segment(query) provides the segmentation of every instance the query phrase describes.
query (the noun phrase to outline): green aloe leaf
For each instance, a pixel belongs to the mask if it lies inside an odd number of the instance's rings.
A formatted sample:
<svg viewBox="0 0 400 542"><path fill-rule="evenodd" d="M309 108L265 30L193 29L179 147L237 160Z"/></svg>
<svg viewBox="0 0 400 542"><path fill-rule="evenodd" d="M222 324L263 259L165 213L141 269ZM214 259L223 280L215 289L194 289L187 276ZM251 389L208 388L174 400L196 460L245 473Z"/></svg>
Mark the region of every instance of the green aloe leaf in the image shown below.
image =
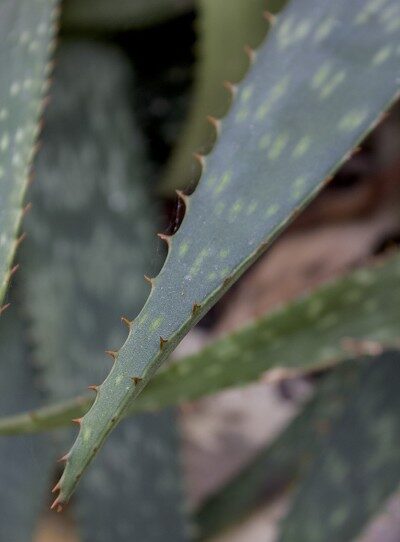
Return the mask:
<svg viewBox="0 0 400 542"><path fill-rule="evenodd" d="M152 246L156 239L157 210L150 198L150 187L143 183L146 167L142 137L135 124L130 107L132 81L129 63L116 49L86 41L62 43L58 54L51 102L46 114L41 148L36 163L37 180L32 187L33 209L28 221L30 236L25 248L23 269L27 311L31 319L31 334L34 341L36 358L41 361L43 378L51 401L68 397L80 390L83 382L94 384L103 378L107 370L104 348L119 344L125 332L120 316L140 307L144 300L143 275L153 264ZM150 542L165 541L182 542L186 540L179 458L179 441L173 411L139 416L114 432L100 460L85 479L77 495L76 515L83 540L126 542L135 537Z"/></svg>
<svg viewBox="0 0 400 542"><path fill-rule="evenodd" d="M38 516L43 506L51 477L50 472L54 459L48 439L44 435L30 436L7 437L0 440L0 477L3 490L0 495L0 541L27 541L32 539ZM31 355L23 329L24 325L17 311L15 304L2 318L0 333L0 409L1 415L10 414L21 408L33 408L38 406L42 398L36 387L35 374L31 363Z"/></svg>
<svg viewBox="0 0 400 542"><path fill-rule="evenodd" d="M353 391L341 416L335 421L310 470L300 485L288 516L284 522L280 542L322 542L347 542L353 540L376 514L385 501L398 487L400 480L400 458L398 451L400 444L400 395L397 390L400 377L400 352L390 352L379 357L376 361L360 366L360 375L353 385Z"/></svg>
<svg viewBox="0 0 400 542"><path fill-rule="evenodd" d="M66 0L63 11L62 26L68 29L86 31L109 32L131 28L139 28L162 22L193 9L196 0L119 0L112 2L108 0Z"/></svg>
<svg viewBox="0 0 400 542"><path fill-rule="evenodd" d="M46 78L49 72L48 60L53 43L54 29L58 11L58 0L1 0L0 5L0 186L0 306L3 301L10 275L10 269L18 243L16 238L21 219L23 215L22 205L24 194L29 177L35 142L39 126L38 122L43 103L42 99L47 87Z"/></svg>
<svg viewBox="0 0 400 542"><path fill-rule="evenodd" d="M128 338L116 355L116 360L109 375L100 387L94 405L81 421L79 435L68 455L56 502L57 507L68 500L87 466L108 436L125 414L129 405L184 336L241 275L263 252L288 223L314 196L324 183L349 155L350 151L374 125L399 93L399 56L400 28L393 27L393 19L386 14L398 6L395 0L380 0L386 16L382 17L375 1L361 1L295 0L282 12L264 44L258 51L253 65L240 88L228 115L221 124L220 136L213 151L205 161L203 174L196 192L186 200L187 212L179 230L169 241L169 252L163 268L153 281L150 296L130 329Z"/></svg>
<svg viewBox="0 0 400 542"><path fill-rule="evenodd" d="M314 396L303 408L299 415L291 422L273 442L257 453L253 460L219 491L207 499L196 512L198 535L199 540L207 539L222 530L243 519L258 506L274 498L292 485L297 478L305 473L315 458L321 446L332 432L333 424L341 416L354 392L354 387L359 385L362 372L361 363L370 365L370 361L364 360L349 361L326 375L318 385Z"/></svg>
<svg viewBox="0 0 400 542"><path fill-rule="evenodd" d="M259 319L246 327L215 342L198 353L173 364L155 376L141 395L130 404L130 413L155 410L185 401L193 400L229 387L243 385L256 381L267 371L277 369L282 377L321 369L346 360L354 353L372 349L399 345L398 323L400 319L400 292L398 288L400 273L400 255L396 254L367 268L362 268L319 288L312 293L289 303ZM92 397L81 396L62 403L48 406L31 413L22 414L0 420L0 434L6 434L42 431L68 424L72 418L80 417L87 411L93 401ZM310 341L311 332L315 340Z"/></svg>
<svg viewBox="0 0 400 542"><path fill-rule="evenodd" d="M195 76L195 85L189 114L177 143L177 147L168 166L167 171L160 188L167 193L186 186L192 180L194 167L193 152L198 152L207 148L215 135L215 131L207 119L207 115L218 117L222 116L228 107L229 97L223 86L223 81L238 81L245 73L248 63L244 50L245 45L257 46L268 28L262 16L267 4L266 0L200 0L198 4L197 29L199 36L197 51L198 59Z"/></svg>

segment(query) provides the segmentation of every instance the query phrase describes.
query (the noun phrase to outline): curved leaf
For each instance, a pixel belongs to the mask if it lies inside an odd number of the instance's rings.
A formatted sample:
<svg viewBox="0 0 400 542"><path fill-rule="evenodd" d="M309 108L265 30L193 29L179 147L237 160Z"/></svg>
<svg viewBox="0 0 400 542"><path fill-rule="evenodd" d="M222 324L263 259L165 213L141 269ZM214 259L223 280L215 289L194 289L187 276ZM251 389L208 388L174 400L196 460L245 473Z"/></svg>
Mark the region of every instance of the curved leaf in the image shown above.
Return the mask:
<svg viewBox="0 0 400 542"><path fill-rule="evenodd" d="M180 228L170 241L167 259L157 278L152 281L152 291L143 309L131 327L128 338L116 355L116 361L109 375L100 387L94 405L81 421L79 435L68 456L55 505L59 506L68 500L84 471L107 437L124 415L130 402L139 394L157 369L185 335L267 247L302 207L306 205L346 158L350 151L373 126L399 93L399 53L400 28L392 28L390 18L382 18L375 4L362 1L295 0L282 12L239 90L229 113L222 123L220 137L213 151L206 159L202 178L196 192L186 200L187 212ZM396 0L384 0L385 10L396 7Z"/></svg>
<svg viewBox="0 0 400 542"><path fill-rule="evenodd" d="M28 223L30 235L25 247L23 272L26 309L32 320L31 333L35 347L35 355L42 365L42 376L51 400L66 398L81 389L82 382L95 383L105 376L104 348L120 342L126 329L117 318L143 303L147 291L143 286L143 273L154 263L151 247L156 238L157 211L142 180L147 172L142 137L133 120L130 105L132 81L129 63L119 52L111 47L86 41L62 43L58 54L51 102L45 116L42 146L36 162L37 181L32 187L33 208ZM115 431L100 460L84 481L77 496L76 516L83 540L126 542L132 540L132 536L151 542L185 540L186 525L183 512L179 457L179 441L173 411L141 416ZM156 512L157 522L151 520Z"/></svg>
<svg viewBox="0 0 400 542"><path fill-rule="evenodd" d="M49 71L48 56L53 44L54 27L58 12L58 0L3 0L0 4L0 185L0 306L3 300L10 276L9 270L18 244L16 237L21 219L23 215L22 202L29 177L35 142L39 126L38 122L42 106L42 98L47 86L46 79Z"/></svg>
<svg viewBox="0 0 400 542"><path fill-rule="evenodd" d="M190 401L232 386L244 385L256 381L268 370L280 378L289 377L294 374L318 370L343 361L355 354L360 355L369 351L375 352L383 347L400 346L398 323L400 319L400 290L398 286L400 274L400 255L395 255L368 268L363 268L320 287L314 292L287 304L246 327L215 342L198 353L173 364L155 376L140 396L129 405L129 414L158 409L185 401ZM0 434L8 434L49 430L69 423L71 418L81 417L93 403L92 397L78 397L65 402L45 407L32 413L18 415L0 420Z"/></svg>
<svg viewBox="0 0 400 542"><path fill-rule="evenodd" d="M284 542L319 542L323 541L336 542L349 542L357 536L369 520L373 519L387 498L398 489L400 478L400 458L398 451L400 444L400 395L397 390L400 377L400 352L391 352L382 355L376 361L361 366L359 377L353 386L353 391L341 416L334 423L314 462L310 471L300 485L288 516L283 523L282 531L279 541Z"/></svg>

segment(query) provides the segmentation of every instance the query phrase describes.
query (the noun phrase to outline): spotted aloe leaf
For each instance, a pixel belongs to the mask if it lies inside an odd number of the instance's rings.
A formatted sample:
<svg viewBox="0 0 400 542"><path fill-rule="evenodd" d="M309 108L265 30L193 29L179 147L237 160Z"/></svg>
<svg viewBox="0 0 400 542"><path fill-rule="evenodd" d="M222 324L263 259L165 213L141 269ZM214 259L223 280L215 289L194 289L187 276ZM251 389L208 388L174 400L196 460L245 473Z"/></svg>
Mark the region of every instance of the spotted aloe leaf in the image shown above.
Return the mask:
<svg viewBox="0 0 400 542"><path fill-rule="evenodd" d="M39 126L38 122L47 85L46 78L49 72L49 57L53 43L54 30L57 13L58 0L2 0L0 4L0 185L0 306L3 300L11 273L10 269L18 243L17 234L23 212L22 208L24 194L29 176L35 141Z"/></svg>
<svg viewBox="0 0 400 542"><path fill-rule="evenodd" d="M33 208L26 225L31 235L24 248L22 271L25 289L26 309L31 319L31 333L35 348L35 356L40 362L48 397L52 400L68 397L82 388L82 382L95 383L105 376L104 348L120 342L126 327L118 320L121 316L144 302L143 273L155 263L151 248L156 241L157 210L150 198L150 189L141 181L147 172L142 137L133 120L130 105L132 83L129 62L113 48L84 41L62 43L58 54L51 101L46 113L41 148L35 164L37 179L31 190ZM183 513L178 434L173 411L139 416L114 432L100 460L84 481L77 495L76 518L83 540L129 542L134 536L147 541L184 541L186 526Z"/></svg>
<svg viewBox="0 0 400 542"><path fill-rule="evenodd" d="M65 28L76 30L89 30L99 32L109 32L131 28L138 28L164 21L188 11L194 7L195 0L118 0L111 3L107 0L65 0L62 23Z"/></svg>
<svg viewBox="0 0 400 542"><path fill-rule="evenodd" d="M279 541L286 542L318 541L347 542L353 540L374 516L389 496L397 490L400 479L400 458L397 452L400 445L400 397L398 391L398 383L400 376L400 352L388 352L372 363L360 366L360 374L353 385L353 391L341 416L334 422L328 436L322 444L310 471L300 485L288 516L283 524Z"/></svg>
<svg viewBox="0 0 400 542"><path fill-rule="evenodd" d="M0 495L0 540L32 540L38 515L42 509L51 476L51 468L54 463L54 459L48 439L43 435L1 438L0 443L0 475L2 486L8 489ZM13 413L21 407L28 408L37 407L42 398L35 385L35 377L27 338L24 333L24 323L13 301L13 306L2 318L0 330L0 411L2 415Z"/></svg>
<svg viewBox="0 0 400 542"><path fill-rule="evenodd" d="M400 319L400 293L398 287L400 272L400 256L396 254L369 267L360 269L321 287L309 294L276 310L243 329L215 342L198 353L173 364L155 376L144 391L130 406L129 414L158 409L185 401L190 401L231 386L243 385L258 380L266 371L273 371L282 378L309 371L313 371L342 362L352 355L400 345L398 326ZM93 402L92 397L81 397L45 407L33 413L20 414L0 421L0 434L5 434L42 431L68 424L71 418L78 418L86 412ZM309 340L310 334L314 335L313 341Z"/></svg>
<svg viewBox="0 0 400 542"><path fill-rule="evenodd" d="M83 472L109 434L125 414L132 399L140 393L154 373L188 331L263 252L301 208L307 204L350 153L352 149L375 124L399 93L399 53L400 29L394 23L393 13L399 8L395 0L346 1L295 0L282 12L264 44L257 52L254 63L236 95L231 110L220 126L220 136L213 151L204 161L204 171L196 192L190 197L183 196L186 204L186 214L179 230L168 242L169 252L165 263L157 278L152 280L152 290L144 307L132 325L127 340L115 356L116 361L109 375L100 387L94 405L81 421L79 435L68 455L55 505L60 506L68 500Z"/></svg>
<svg viewBox="0 0 400 542"><path fill-rule="evenodd" d="M167 193L186 186L192 179L194 168L192 153L206 149L215 135L213 127L207 120L207 116L220 117L227 109L229 100L228 93L223 87L223 81L238 81L245 73L248 62L244 50L245 45L258 45L267 29L267 23L262 16L267 4L266 0L199 0L198 5L197 27L198 35L197 55L198 57L192 101L189 113L161 186L162 190Z"/></svg>
<svg viewBox="0 0 400 542"><path fill-rule="evenodd" d="M252 461L241 470L238 474L216 493L209 497L196 512L198 536L200 540L207 539L236 522L240 521L262 504L272 500L291 487L298 478L305 474L316 457L321 446L329 437L335 422L343 413L354 391L355 386L359 387L362 373L360 363L371 363L368 359L350 361L324 376L322 381L318 383L315 395L309 400L300 413L282 432L276 439L258 452Z"/></svg>

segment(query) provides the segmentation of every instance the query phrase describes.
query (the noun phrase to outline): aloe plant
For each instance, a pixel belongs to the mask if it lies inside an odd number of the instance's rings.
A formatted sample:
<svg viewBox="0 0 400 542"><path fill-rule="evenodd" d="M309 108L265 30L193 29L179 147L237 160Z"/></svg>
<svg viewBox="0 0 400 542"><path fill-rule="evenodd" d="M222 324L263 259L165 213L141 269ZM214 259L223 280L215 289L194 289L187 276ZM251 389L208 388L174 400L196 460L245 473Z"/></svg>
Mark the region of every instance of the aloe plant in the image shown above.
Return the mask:
<svg viewBox="0 0 400 542"><path fill-rule="evenodd" d="M128 414L154 410L199 398L232 386L242 386L269 375L281 379L334 366L355 353L376 352L383 348L399 347L398 323L400 319L400 301L397 286L400 269L400 257L396 254L367 267L359 269L275 310L242 329L212 343L197 354L189 356L171 365L155 376L140 396L130 404ZM36 410L33 417L31 412L0 419L0 434L15 434L53 429L69 423L71 419L83 416L93 402L92 396L82 396ZM318 329L318 340L309 341L309 335Z"/></svg>
<svg viewBox="0 0 400 542"><path fill-rule="evenodd" d="M342 415L334 423L329 435L323 443L309 472L301 483L291 509L282 526L280 541L320 541L322 536L327 540L344 542L354 540L372 514L376 513L386 500L398 487L400 476L400 460L395 451L398 447L400 419L396 414L400 407L397 383L399 378L400 365L399 353L386 353L375 363L363 367ZM321 498L321 487L324 491Z"/></svg>
<svg viewBox="0 0 400 542"><path fill-rule="evenodd" d="M395 389L399 371L399 352L392 351L361 361L350 361L326 376L318 386L315 395L275 441L260 451L253 460L239 474L217 493L208 498L196 513L200 539L206 539L243 518L263 501L266 492L271 500L284 491L289 492L295 480L300 478L299 488L283 528L281 540L339 540L343 542L350 540L363 528L370 517L382 507L387 497L396 490L400 476L400 468L393 443L398 436L397 417L392 416L397 409L398 395ZM375 423L370 424L371 414Z"/></svg>
<svg viewBox="0 0 400 542"><path fill-rule="evenodd" d="M47 87L47 80L51 66L49 58L53 43L53 34L58 12L58 0L2 0L0 7L0 25L1 43L0 66L1 77L0 86L0 243L0 304L2 303L9 280L16 268L10 270L16 249L22 238L16 238L23 213L23 197L29 178L35 143L39 127L38 121Z"/></svg>
<svg viewBox="0 0 400 542"><path fill-rule="evenodd" d="M123 56L112 48L85 41L61 44L58 54L51 101L45 116L45 126L42 139L43 145L35 164L37 180L31 193L33 209L26 223L31 235L24 248L22 271L35 356L41 363L42 377L49 399L67 398L81 390L82 381L95 381L105 373L106 364L102 363L106 341L120 342L124 329L117 316L142 303L145 293L142 287L143 273L153 261L150 248L155 237L157 218L156 208L141 180L147 168L141 135L129 113L128 89L131 83L129 66ZM115 432L101 460L84 481L77 496L77 520L83 540L131 540L133 533L144 540L165 540L165 531L173 541L185 540L186 525L183 513L177 428L173 411L166 411L155 415L143 415ZM155 508L158 515L158 529L149 520ZM132 465L126 452L127 448L136 459ZM47 225L52 234L50 238L42 234ZM83 126L78 135L74 129L83 119ZM119 276L118 286L111 283L112 276ZM117 496L122 501L116 506L111 506ZM70 433L59 439L65 444ZM111 301L114 311L106 310ZM81 258L86 248L88 258ZM82 174L86 187L82 188Z"/></svg>
<svg viewBox="0 0 400 542"><path fill-rule="evenodd" d="M77 528L79 540L132 540L132 536L146 542L205 539L250 513L266 497L294 488L292 506L282 526L279 540L353 540L398 484L399 465L394 453L398 431L397 368L399 344L399 254L390 255L308 293L178 362L170 359L173 349L335 174L400 94L400 6L396 0L271 0L263 18L264 0L97 0L62 1L60 48L42 135L39 120L49 85L58 9L57 0L0 0L0 256L0 314L6 288L16 268L10 270L14 253L22 238L17 236L34 149L41 147L33 167L36 178L28 198L34 205L24 224L29 241L21 246L21 270L9 295L13 304L0 329L0 477L7 490L0 499L0 539L31 540L45 488L53 474L55 451L62 446L65 469L55 488L54 509L61 511L82 477L82 482L68 510ZM184 502L175 406L233 386L242 386L260 379L268 382L306 375L315 383L316 395L277 439L199 509L189 512ZM191 196L180 192L176 216L170 214L171 199L161 198L154 177L173 138L177 144L160 179L164 193L190 180L189 153L198 146L208 150L212 130L215 143L210 155L197 154L202 171L198 187ZM199 55L194 65L194 93L189 96L186 61L175 63L173 48L188 51L195 33L189 28L195 15ZM176 125L168 127L168 138L160 130L173 116L175 124L188 100L193 100L186 120L182 118L180 139ZM65 451L73 429L64 430L71 416L80 429L72 449ZM268 28L266 40L256 51L240 52L244 43L256 44ZM107 444L90 472L81 475L110 435ZM20 435L65 427L53 435ZM105 348L113 363L109 376L103 352ZM229 94L215 90L226 77ZM161 79L166 89L166 100L157 88ZM156 277L161 257L166 251L166 261ZM360 480L369 482L359 497ZM155 235L169 221L168 233ZM75 395L89 385L90 395ZM204 115L211 115L207 134ZM247 64L248 74L237 83ZM353 435L362 436L362 447Z"/></svg>
<svg viewBox="0 0 400 542"><path fill-rule="evenodd" d="M131 327L126 342L115 355L115 362L108 377L100 386L93 406L80 422L79 436L66 458L66 466L59 485L60 491L53 506L59 507L68 500L84 471L108 435L121 419L132 399L140 393L156 370L188 331L267 247L276 236L325 183L398 95L398 82L393 75L398 68L398 44L400 29L391 29L390 20L379 18L377 3L349 2L322 3L311 0L291 2L278 18L264 45L258 50L252 67L236 94L231 110L219 127L220 135L213 151L204 161L204 171L197 190L191 197L183 196L187 211L181 227L173 237L168 239L169 251L165 264L156 279L151 279L152 289L148 301ZM396 8L394 1L385 1L385 10Z"/></svg>

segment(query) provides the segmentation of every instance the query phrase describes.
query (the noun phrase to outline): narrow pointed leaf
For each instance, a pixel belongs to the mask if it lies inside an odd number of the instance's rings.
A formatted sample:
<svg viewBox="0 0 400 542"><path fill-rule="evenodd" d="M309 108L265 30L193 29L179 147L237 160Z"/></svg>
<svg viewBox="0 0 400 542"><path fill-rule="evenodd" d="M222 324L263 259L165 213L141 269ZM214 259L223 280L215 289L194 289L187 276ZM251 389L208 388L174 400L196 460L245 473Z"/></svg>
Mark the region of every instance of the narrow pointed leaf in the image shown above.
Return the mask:
<svg viewBox="0 0 400 542"><path fill-rule="evenodd" d="M306 472L316 457L321 446L329 437L335 422L342 414L354 392L354 387L358 386L362 373L361 363L370 365L370 360L361 360L350 361L324 376L322 382L317 383L317 390L311 400L305 405L300 413L282 432L275 440L257 453L253 460L219 491L207 499L196 512L198 535L199 540L206 539L242 520L259 506L274 498L292 486L296 480Z"/></svg>
<svg viewBox="0 0 400 542"><path fill-rule="evenodd" d="M17 245L16 237L23 213L22 209L24 193L28 182L44 92L46 88L46 78L49 74L48 61L53 44L55 23L57 16L58 0L1 0L0 5L0 187L0 307L3 300L9 279L9 272Z"/></svg>
<svg viewBox="0 0 400 542"><path fill-rule="evenodd" d="M400 395L397 390L400 377L400 352L391 352L383 355L373 363L362 365L360 370L361 374L343 413L335 422L310 471L301 483L289 514L283 524L280 542L319 542L324 539L333 542L351 542L376 514L389 496L397 490L400 480L400 457L398 453L400 445Z"/></svg>
<svg viewBox="0 0 400 542"><path fill-rule="evenodd" d="M58 55L51 101L45 117L42 145L36 163L37 181L32 187L33 208L28 223L30 235L25 247L23 274L26 296L26 308L31 318L31 333L35 346L35 357L42 362L42 373L49 397L53 400L67 397L81 389L83 383L98 384L104 377L109 363L103 350L114 348L128 332L119 317L142 305L146 292L142 274L151 267L153 258L151 247L156 243L157 211L143 182L146 172L142 137L133 121L130 106L132 83L129 62L115 49L85 41L62 43ZM151 542L165 541L184 542L186 526L183 513L179 455L179 441L173 411L137 417L114 433L104 454L81 486L74 509L82 540L128 542L134 537Z"/></svg>
<svg viewBox="0 0 400 542"><path fill-rule="evenodd" d="M318 370L341 362L354 355L400 345L398 326L400 319L400 292L398 285L400 274L400 255L396 254L367 268L362 268L319 288L314 292L287 304L244 328L215 342L198 353L173 364L155 376L141 395L130 404L129 414L149 411L199 398L232 386L244 385L258 380L268 371L277 370L281 378L289 377L294 374ZM93 401L92 397L81 397L43 408L33 414L20 414L0 421L0 434L42 431L68 424L71 418L78 418L85 414Z"/></svg>
<svg viewBox="0 0 400 542"><path fill-rule="evenodd" d="M264 44L258 51L255 62L240 88L228 115L222 124L220 137L208 159L197 191L186 201L187 211L180 228L173 238L165 264L155 280L150 296L131 329L128 338L119 351L110 374L101 386L95 402L83 419L77 439L70 453L60 484L59 503L68 500L84 471L107 437L124 415L132 399L139 394L157 369L185 335L248 267L252 264L301 208L305 206L346 158L352 149L373 126L399 93L399 56L400 28L391 26L391 19L381 17L374 4L362 1L295 0L282 12ZM383 0L385 10L396 8L397 0Z"/></svg>

